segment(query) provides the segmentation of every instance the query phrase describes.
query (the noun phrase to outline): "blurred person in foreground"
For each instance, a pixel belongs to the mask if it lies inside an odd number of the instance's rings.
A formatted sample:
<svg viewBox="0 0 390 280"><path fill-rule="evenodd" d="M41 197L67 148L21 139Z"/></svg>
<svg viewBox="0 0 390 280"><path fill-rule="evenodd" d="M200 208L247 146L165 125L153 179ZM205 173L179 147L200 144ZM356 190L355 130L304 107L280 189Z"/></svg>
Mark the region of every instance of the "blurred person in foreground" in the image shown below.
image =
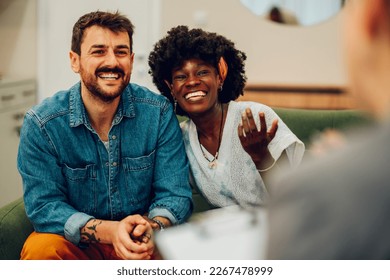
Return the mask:
<svg viewBox="0 0 390 280"><path fill-rule="evenodd" d="M21 134L18 158L18 167L23 180L25 209L35 229L25 243L21 255L21 259L149 259L158 257L154 248L153 231L184 222L190 216L192 209L191 191L188 180L188 165L179 125L168 99L145 88L130 82L134 58L133 45L133 25L129 19L117 12L113 13L96 11L84 15L74 24L70 57L72 70L80 75L80 81L68 90L60 91L33 108L26 114Z"/></svg>
<svg viewBox="0 0 390 280"><path fill-rule="evenodd" d="M390 151L388 147L390 133L390 0L352 0L347 2L344 26L344 46L351 93L355 95L364 109L371 113L377 121L373 126L348 135L346 145L335 152L304 165L299 171L275 180L269 211L269 230L268 259L390 259L390 227L388 221L390 210Z"/></svg>

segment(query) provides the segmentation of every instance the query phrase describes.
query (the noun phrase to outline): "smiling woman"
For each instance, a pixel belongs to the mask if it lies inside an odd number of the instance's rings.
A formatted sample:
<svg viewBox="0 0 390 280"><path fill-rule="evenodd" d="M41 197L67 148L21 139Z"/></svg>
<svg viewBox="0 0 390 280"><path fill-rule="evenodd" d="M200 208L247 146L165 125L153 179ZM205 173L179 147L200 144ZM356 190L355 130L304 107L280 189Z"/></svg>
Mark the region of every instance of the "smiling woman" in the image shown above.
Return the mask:
<svg viewBox="0 0 390 280"><path fill-rule="evenodd" d="M181 123L184 142L190 165L192 183L213 207L221 207L237 204L245 206L253 206L263 204L267 199L268 195L264 179L268 171L274 171L276 164L288 160L291 167L297 166L301 161L304 149L303 143L296 137L271 108L260 103L235 101L243 92L246 80L244 64L246 57L245 53L237 49L232 41L221 35L198 29L190 29L186 26L178 26L171 29L166 36L157 42L149 57L150 72L159 91L173 103L177 114L188 116L189 120Z"/></svg>

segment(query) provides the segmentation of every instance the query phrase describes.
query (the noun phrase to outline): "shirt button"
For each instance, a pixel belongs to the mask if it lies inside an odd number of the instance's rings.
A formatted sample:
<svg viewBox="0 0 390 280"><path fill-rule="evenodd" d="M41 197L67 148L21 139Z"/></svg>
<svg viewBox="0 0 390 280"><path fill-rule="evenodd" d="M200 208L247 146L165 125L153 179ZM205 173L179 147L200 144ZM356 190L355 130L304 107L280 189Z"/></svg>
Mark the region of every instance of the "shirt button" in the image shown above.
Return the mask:
<svg viewBox="0 0 390 280"><path fill-rule="evenodd" d="M105 162L107 163L104 165L109 166L109 162Z"/></svg>
<svg viewBox="0 0 390 280"><path fill-rule="evenodd" d="M113 162L112 165L113 166L117 166L117 162Z"/></svg>
<svg viewBox="0 0 390 280"><path fill-rule="evenodd" d="M112 138L112 140L115 140L117 138L116 135L113 135Z"/></svg>

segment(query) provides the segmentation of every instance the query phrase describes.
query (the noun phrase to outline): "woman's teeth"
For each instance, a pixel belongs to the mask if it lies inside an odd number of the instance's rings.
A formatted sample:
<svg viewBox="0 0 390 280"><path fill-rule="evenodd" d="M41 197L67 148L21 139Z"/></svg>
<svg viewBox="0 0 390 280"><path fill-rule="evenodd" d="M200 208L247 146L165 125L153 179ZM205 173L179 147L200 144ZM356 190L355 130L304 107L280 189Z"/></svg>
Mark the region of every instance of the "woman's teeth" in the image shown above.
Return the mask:
<svg viewBox="0 0 390 280"><path fill-rule="evenodd" d="M197 92L192 92L186 95L185 94L185 99L188 100L194 98L204 97L206 94L202 91L195 91Z"/></svg>

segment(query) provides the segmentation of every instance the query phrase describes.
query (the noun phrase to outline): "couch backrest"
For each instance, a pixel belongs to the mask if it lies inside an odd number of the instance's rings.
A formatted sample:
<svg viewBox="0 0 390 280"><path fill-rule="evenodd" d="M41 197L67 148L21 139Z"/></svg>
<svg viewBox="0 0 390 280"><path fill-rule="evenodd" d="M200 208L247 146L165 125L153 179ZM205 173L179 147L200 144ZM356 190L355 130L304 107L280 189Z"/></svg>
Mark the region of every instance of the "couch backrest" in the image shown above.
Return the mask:
<svg viewBox="0 0 390 280"><path fill-rule="evenodd" d="M273 108L278 115L294 133L300 139L308 146L315 135L327 129L335 129L344 130L355 129L361 126L368 125L371 121L370 117L362 112L357 110L323 110L301 109L277 108Z"/></svg>
<svg viewBox="0 0 390 280"><path fill-rule="evenodd" d="M274 107L272 108L301 141L303 141L307 146L315 135L327 129L337 129L346 130L369 124L371 120L369 116L361 111L355 110L322 110L306 109L280 108ZM179 122L186 120L186 117L178 116L177 115Z"/></svg>
<svg viewBox="0 0 390 280"><path fill-rule="evenodd" d="M0 209L0 260L16 260L20 258L20 253L24 243L29 234L33 231L33 227L26 215L24 207L23 199L20 198L1 208Z"/></svg>

